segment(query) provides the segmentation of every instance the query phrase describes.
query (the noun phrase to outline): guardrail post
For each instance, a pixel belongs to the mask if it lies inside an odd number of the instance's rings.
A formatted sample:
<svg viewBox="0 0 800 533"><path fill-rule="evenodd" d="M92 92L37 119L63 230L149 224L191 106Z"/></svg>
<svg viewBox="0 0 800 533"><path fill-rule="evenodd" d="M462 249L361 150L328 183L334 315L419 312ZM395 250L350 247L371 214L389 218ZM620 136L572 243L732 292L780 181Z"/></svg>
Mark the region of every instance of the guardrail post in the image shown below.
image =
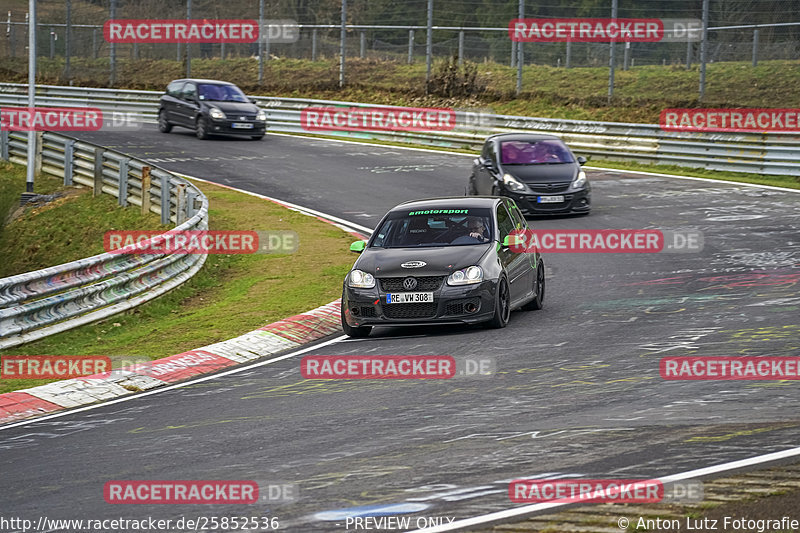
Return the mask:
<svg viewBox="0 0 800 533"><path fill-rule="evenodd" d="M63 184L70 187L73 183L74 151L75 140L70 140L65 143L64 150L64 179Z"/></svg>
<svg viewBox="0 0 800 533"><path fill-rule="evenodd" d="M160 188L161 200L160 204L161 210L161 223L167 225L170 221L170 187L169 176L165 174L162 174L160 180Z"/></svg>
<svg viewBox="0 0 800 533"><path fill-rule="evenodd" d="M119 161L119 179L118 206L127 207L128 183L129 159L124 159Z"/></svg>
<svg viewBox="0 0 800 533"><path fill-rule="evenodd" d="M189 191L187 194L187 201L186 199L187 204L186 208L187 212L187 218L191 218L195 215L196 211L195 203L197 196L197 192L193 191Z"/></svg>
<svg viewBox="0 0 800 533"><path fill-rule="evenodd" d="M148 166L142 166L142 172L141 187L142 191L141 204L141 213L145 215L150 212L151 194L151 173L150 175L151 168Z"/></svg>
<svg viewBox="0 0 800 533"><path fill-rule="evenodd" d="M93 196L96 197L102 193L103 175L104 154L105 150L99 147L94 150L94 164L93 187Z"/></svg>
<svg viewBox="0 0 800 533"><path fill-rule="evenodd" d="M34 160L34 172L37 177L41 175L42 169L42 160L43 140L43 136L44 132L40 131L35 133L36 141Z"/></svg>
<svg viewBox="0 0 800 533"><path fill-rule="evenodd" d="M186 202L186 183L178 183L176 187L176 224L179 225L183 223L187 219L186 212L187 207Z"/></svg>
<svg viewBox="0 0 800 533"><path fill-rule="evenodd" d="M8 130L0 130L0 158L7 161L9 160L9 134Z"/></svg>

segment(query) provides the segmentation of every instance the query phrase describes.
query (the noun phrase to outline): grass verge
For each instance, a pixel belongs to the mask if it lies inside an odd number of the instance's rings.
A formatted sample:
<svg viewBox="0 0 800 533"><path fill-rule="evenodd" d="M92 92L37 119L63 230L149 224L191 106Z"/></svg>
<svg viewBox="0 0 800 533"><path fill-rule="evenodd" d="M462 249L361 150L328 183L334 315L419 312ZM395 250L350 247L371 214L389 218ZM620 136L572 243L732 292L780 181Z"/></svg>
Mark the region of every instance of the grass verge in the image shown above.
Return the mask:
<svg viewBox="0 0 800 533"><path fill-rule="evenodd" d="M317 219L291 211L270 202L214 185L197 183L210 200L210 228L220 230L293 230L299 234L299 248L295 254L233 255L210 255L201 271L189 281L165 295L126 313L34 342L2 351L0 355L88 355L133 356L156 359L234 337L272 322L330 302L340 296L342 280L352 264L353 258L348 246L353 237ZM0 393L38 385L48 381L20 380L0 380Z"/></svg>

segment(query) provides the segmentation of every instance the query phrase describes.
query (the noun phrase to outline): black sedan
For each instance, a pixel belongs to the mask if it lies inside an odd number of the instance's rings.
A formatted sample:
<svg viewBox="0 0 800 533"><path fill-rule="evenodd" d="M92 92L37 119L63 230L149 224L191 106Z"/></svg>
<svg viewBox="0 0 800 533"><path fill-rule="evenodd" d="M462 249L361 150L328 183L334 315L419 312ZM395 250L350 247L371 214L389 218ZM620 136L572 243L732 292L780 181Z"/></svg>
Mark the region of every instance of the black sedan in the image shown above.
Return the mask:
<svg viewBox="0 0 800 533"><path fill-rule="evenodd" d="M545 267L538 250L519 246L518 235L528 229L525 218L511 199L496 197L455 197L413 201L398 205L385 215L368 241L355 241L350 249L361 254L345 279L341 306L343 331L349 336L362 337L369 334L373 326L484 323L498 329L507 326L512 308L542 309L545 291Z"/></svg>
<svg viewBox="0 0 800 533"><path fill-rule="evenodd" d="M178 126L193 129L199 139L206 139L213 134L244 135L256 140L262 139L265 133L267 116L266 111L261 109L252 101L235 85L224 81L197 79L179 79L171 82L160 100L158 119L159 130L164 133L169 133L174 126Z"/></svg>
<svg viewBox="0 0 800 533"><path fill-rule="evenodd" d="M501 195L513 198L525 215L560 214L589 214L591 207L591 188L584 171L580 168L587 160L582 157L576 157L559 137L552 135L519 133L491 135L485 142L480 156L474 160L472 175L469 179L469 193L476 195Z"/></svg>

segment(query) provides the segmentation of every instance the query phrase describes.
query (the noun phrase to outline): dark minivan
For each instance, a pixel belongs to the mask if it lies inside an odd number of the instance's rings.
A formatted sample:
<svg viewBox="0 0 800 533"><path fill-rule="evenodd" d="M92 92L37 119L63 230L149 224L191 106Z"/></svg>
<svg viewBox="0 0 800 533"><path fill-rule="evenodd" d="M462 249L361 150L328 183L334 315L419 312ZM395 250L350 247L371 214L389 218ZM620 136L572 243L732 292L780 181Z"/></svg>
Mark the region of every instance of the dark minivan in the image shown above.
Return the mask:
<svg viewBox="0 0 800 533"><path fill-rule="evenodd" d="M265 133L267 116L265 110L261 109L234 84L216 80L194 79L179 79L171 82L160 100L158 119L159 130L164 133L169 133L175 125L195 130L198 139L206 139L213 134L244 135L256 140L262 139Z"/></svg>

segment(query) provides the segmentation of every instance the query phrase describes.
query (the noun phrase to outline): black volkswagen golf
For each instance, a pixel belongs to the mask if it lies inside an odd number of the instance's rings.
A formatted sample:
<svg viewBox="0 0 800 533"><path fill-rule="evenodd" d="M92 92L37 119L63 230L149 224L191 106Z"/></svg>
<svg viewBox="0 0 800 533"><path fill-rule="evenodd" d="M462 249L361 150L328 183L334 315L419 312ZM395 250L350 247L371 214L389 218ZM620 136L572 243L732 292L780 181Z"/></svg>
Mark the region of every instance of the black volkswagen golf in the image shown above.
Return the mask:
<svg viewBox="0 0 800 533"><path fill-rule="evenodd" d="M267 116L266 111L261 109L254 103L235 85L224 81L197 79L179 79L171 82L168 86L166 92L160 99L158 118L159 131L169 133L175 125L195 130L197 138L206 139L213 134L244 135L256 140L262 139L265 133Z"/></svg>
<svg viewBox="0 0 800 533"><path fill-rule="evenodd" d="M481 155L474 161L472 174L469 180L469 194L482 195L503 195L514 199L525 215L559 214L589 214L591 207L591 188L584 171L580 168L587 160L582 157L576 157L559 137L552 135L523 133L496 134L486 139Z"/></svg>
<svg viewBox="0 0 800 533"><path fill-rule="evenodd" d="M351 337L368 336L373 326L484 323L496 328L506 327L511 310L520 307L533 310L542 308L545 292L545 267L538 250L519 247L517 235L529 229L524 217L512 199L496 197L454 197L412 201L398 205L385 215L368 241L355 241L350 249L361 254L345 279L341 306L343 331Z"/></svg>

